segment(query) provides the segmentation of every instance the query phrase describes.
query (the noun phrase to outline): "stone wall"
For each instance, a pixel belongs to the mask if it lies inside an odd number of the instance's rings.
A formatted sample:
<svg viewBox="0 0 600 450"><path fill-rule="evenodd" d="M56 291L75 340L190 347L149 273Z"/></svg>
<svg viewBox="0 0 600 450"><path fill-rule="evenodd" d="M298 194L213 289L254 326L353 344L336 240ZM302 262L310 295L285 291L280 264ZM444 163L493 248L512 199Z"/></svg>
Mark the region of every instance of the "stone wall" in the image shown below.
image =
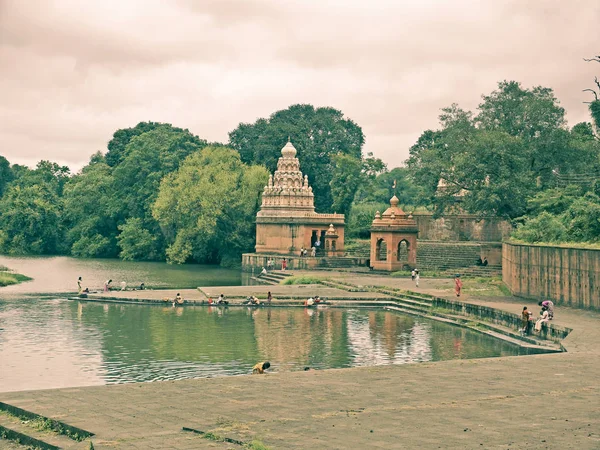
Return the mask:
<svg viewBox="0 0 600 450"><path fill-rule="evenodd" d="M419 230L418 239L422 240L445 241L467 241L490 242L500 242L509 237L512 230L511 224L506 221L496 218L487 218L481 219L474 215L464 214L456 214L434 219L432 213L424 213L416 212L412 215L416 221Z"/></svg>
<svg viewBox="0 0 600 450"><path fill-rule="evenodd" d="M600 250L551 246L539 246L519 244L504 243L502 252L503 280L514 295L538 299L549 299L556 303L581 308L600 309Z"/></svg>

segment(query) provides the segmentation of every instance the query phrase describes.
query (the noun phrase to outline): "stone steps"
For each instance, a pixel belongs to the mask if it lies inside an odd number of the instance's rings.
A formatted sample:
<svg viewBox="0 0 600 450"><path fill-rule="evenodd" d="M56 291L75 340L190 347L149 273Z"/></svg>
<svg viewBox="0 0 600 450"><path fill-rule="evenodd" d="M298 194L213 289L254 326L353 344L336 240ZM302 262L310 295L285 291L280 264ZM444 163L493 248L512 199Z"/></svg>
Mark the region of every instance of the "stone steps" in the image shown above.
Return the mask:
<svg viewBox="0 0 600 450"><path fill-rule="evenodd" d="M56 450L60 449L71 450L88 450L90 447L90 439L89 437L79 441L72 439L66 435L57 433L51 430L49 425L51 421L40 416L36 419L32 418L17 417L4 411L0 410L0 439L10 440L26 447L23 448L31 448L47 450Z"/></svg>

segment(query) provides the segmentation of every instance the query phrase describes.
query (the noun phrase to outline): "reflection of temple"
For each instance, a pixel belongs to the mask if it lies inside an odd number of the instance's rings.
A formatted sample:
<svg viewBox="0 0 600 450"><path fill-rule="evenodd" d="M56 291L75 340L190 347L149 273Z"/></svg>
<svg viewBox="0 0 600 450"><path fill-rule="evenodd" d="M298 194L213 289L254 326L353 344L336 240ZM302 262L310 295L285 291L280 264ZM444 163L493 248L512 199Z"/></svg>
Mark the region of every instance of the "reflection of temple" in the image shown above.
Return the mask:
<svg viewBox="0 0 600 450"><path fill-rule="evenodd" d="M314 246L328 256L342 255L344 246L344 214L323 214L315 213L313 192L308 183L308 177L302 174L294 146L289 141L281 151L282 155L278 161L277 170L269 178L268 184L264 189L261 208L257 215L256 224L256 253L295 254L302 248L310 249Z"/></svg>

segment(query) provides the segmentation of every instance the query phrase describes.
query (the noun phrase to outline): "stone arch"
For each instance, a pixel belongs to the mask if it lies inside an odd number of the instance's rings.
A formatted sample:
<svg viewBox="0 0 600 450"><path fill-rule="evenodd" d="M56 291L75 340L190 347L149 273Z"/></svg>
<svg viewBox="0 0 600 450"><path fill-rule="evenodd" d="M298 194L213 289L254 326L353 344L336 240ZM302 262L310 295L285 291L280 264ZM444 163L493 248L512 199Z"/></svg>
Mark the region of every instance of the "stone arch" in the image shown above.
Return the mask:
<svg viewBox="0 0 600 450"><path fill-rule="evenodd" d="M377 240L376 247L376 259L379 261L386 261L387 259L387 245L386 241L382 238L381 238Z"/></svg>
<svg viewBox="0 0 600 450"><path fill-rule="evenodd" d="M409 251L410 247L410 244L405 238L398 243L397 254L397 260L401 262L408 262Z"/></svg>

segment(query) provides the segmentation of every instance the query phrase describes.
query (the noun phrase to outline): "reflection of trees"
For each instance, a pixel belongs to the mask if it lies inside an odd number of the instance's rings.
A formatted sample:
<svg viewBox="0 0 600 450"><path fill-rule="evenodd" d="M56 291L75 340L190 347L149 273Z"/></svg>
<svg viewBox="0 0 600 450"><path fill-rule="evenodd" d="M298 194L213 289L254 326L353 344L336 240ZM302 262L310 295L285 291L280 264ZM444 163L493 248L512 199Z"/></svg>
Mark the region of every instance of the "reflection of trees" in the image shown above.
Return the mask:
<svg viewBox="0 0 600 450"><path fill-rule="evenodd" d="M259 310L254 317L256 340L260 353L264 358L283 366L307 365L313 367L343 367L348 365L349 361L347 331L345 317L345 311L329 309L302 309L272 308L268 310Z"/></svg>
<svg viewBox="0 0 600 450"><path fill-rule="evenodd" d="M120 360L120 366L147 360L166 360L215 363L228 363L232 361L253 361L257 354L252 320L244 314L232 314L227 310L221 315L214 313L208 308L180 308L116 304L96 304L90 303L84 305L81 319L86 325L96 327L102 334L102 351L106 360ZM77 316L77 308L74 304L72 313Z"/></svg>

